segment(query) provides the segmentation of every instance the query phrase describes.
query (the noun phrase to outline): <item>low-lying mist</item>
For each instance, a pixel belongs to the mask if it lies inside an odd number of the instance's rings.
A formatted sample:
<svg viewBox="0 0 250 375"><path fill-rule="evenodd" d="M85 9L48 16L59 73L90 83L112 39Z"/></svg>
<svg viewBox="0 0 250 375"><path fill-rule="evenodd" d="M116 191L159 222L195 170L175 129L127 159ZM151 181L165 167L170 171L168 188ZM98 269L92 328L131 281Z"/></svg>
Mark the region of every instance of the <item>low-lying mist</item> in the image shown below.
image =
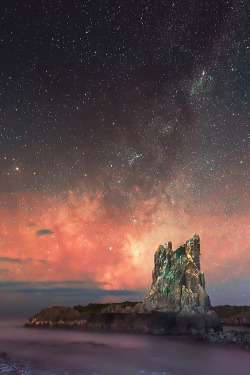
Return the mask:
<svg viewBox="0 0 250 375"><path fill-rule="evenodd" d="M24 328L24 320L5 320L0 322L0 352L6 352L9 357L22 358L30 363L31 369L36 374L51 374L114 375L147 375L151 374L164 375L205 375L218 374L233 375L240 372L241 375L249 375L250 357L247 350L217 346L195 340L189 337L163 337L158 336L96 333L71 330Z"/></svg>

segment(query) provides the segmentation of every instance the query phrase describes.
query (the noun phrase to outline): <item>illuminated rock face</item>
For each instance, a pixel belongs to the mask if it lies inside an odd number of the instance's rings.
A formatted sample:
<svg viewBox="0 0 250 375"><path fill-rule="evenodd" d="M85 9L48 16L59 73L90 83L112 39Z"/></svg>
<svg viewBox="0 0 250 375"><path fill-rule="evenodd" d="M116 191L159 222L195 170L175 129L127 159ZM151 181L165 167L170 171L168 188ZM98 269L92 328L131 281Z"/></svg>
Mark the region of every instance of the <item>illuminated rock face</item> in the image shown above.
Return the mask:
<svg viewBox="0 0 250 375"><path fill-rule="evenodd" d="M142 304L144 311L151 311L153 310L165 312L190 313L206 313L211 309L210 300L205 290L205 280L204 275L200 270L200 239L198 235L195 235L175 251L173 251L171 242L166 243L163 247L161 244L155 254L154 261L154 267L152 277L153 280L150 292Z"/></svg>

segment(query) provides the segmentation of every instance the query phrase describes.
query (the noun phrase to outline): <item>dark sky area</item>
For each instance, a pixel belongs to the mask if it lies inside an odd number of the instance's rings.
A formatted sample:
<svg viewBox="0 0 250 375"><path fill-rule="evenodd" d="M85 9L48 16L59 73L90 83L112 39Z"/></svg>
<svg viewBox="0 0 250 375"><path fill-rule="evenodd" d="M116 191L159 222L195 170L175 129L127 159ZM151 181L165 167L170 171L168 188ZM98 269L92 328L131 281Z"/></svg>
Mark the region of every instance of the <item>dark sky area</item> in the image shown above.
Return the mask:
<svg viewBox="0 0 250 375"><path fill-rule="evenodd" d="M30 312L42 294L42 303L73 304L78 299L96 301L127 296L138 300L150 286L154 252L158 244L172 239L175 248L198 231L201 238L202 264L212 302L250 304L250 257L247 245L249 216L248 182L249 178L250 66L250 1L232 0L203 1L189 0L120 0L59 1L26 0L1 2L1 29L0 169L0 293L3 303L2 313L12 311L21 300ZM80 290L75 300L72 285Z"/></svg>

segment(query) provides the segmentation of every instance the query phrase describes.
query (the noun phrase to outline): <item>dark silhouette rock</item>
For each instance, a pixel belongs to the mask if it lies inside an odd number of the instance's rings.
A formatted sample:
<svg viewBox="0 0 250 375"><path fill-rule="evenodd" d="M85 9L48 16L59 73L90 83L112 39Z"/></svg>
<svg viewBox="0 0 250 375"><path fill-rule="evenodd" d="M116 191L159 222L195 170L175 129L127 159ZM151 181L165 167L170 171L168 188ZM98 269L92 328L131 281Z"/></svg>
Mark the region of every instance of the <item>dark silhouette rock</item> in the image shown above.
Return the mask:
<svg viewBox="0 0 250 375"><path fill-rule="evenodd" d="M225 325L231 325L246 326L250 326L250 306L237 306L223 305L213 307L213 309L216 312L220 319L224 326Z"/></svg>

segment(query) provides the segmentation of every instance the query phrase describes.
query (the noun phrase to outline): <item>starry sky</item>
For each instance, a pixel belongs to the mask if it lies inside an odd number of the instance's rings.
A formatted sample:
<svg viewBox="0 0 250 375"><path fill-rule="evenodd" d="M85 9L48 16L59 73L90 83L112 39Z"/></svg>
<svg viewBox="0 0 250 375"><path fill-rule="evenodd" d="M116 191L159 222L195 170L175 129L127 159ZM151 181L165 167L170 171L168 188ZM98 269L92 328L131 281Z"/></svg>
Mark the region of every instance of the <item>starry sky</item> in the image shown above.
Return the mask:
<svg viewBox="0 0 250 375"><path fill-rule="evenodd" d="M158 245L171 240L175 249L197 232L201 238L201 266L205 274L208 292L213 304L250 304L250 256L248 244L249 232L249 198L248 194L249 160L250 86L250 1L236 0L154 0L22 0L2 4L1 19L0 166L0 315L20 313L27 314L49 305L71 305L102 301L141 300L150 288L154 253Z"/></svg>

